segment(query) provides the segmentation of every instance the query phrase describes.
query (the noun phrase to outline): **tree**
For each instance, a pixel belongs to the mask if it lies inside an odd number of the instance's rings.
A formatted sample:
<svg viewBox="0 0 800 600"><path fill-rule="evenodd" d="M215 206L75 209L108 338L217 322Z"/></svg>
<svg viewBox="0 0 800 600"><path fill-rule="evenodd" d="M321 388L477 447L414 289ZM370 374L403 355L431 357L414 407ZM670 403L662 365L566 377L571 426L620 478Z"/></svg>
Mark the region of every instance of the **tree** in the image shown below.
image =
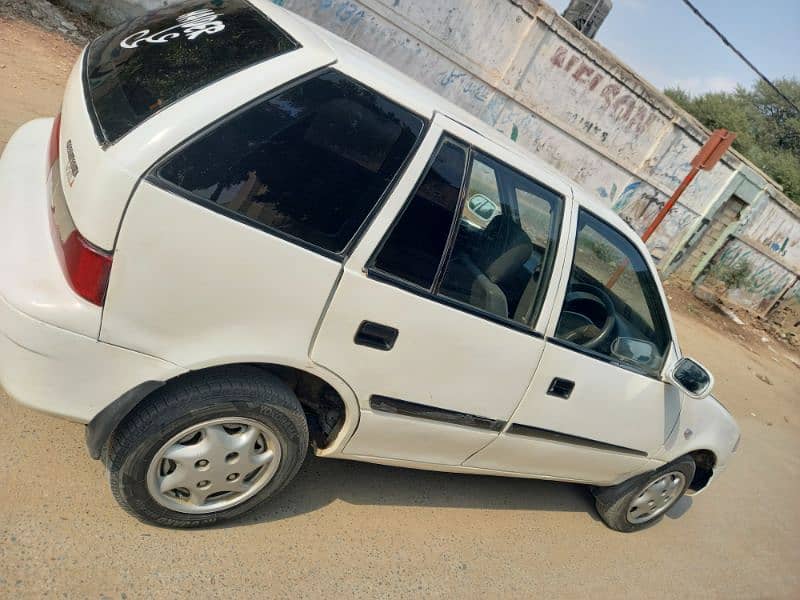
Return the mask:
<svg viewBox="0 0 800 600"><path fill-rule="evenodd" d="M726 128L739 134L733 146L782 186L786 195L800 205L800 114L763 81L759 80L750 90L740 85L734 92L712 92L695 96L679 88L667 89L664 93L680 106L692 114L709 129ZM800 80L793 78L777 80L776 85L796 105L800 105Z"/></svg>

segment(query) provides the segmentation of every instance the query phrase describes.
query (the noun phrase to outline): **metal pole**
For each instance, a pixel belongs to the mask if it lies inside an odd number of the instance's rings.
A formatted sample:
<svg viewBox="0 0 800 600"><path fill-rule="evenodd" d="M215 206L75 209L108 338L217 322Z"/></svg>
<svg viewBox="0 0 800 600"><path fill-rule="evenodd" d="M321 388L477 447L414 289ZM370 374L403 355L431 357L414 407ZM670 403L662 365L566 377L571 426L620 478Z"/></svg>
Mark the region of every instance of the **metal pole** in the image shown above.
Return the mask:
<svg viewBox="0 0 800 600"><path fill-rule="evenodd" d="M696 176L700 169L697 167L692 167L690 171L659 212L653 221L642 235L642 240L646 242L661 223L683 193Z"/></svg>
<svg viewBox="0 0 800 600"><path fill-rule="evenodd" d="M653 220L641 237L644 242L646 242L664 219L680 197L699 172L700 168L694 165L678 187ZM626 258L618 267L606 283L606 287L610 289L614 286L630 262Z"/></svg>

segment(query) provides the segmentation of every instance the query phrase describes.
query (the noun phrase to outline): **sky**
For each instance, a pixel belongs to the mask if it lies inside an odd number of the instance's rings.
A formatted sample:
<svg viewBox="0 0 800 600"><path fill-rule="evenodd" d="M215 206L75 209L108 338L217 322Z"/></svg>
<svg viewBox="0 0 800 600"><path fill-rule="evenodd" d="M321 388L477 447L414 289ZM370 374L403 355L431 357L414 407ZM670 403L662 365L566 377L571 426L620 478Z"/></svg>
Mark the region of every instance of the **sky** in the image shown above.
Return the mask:
<svg viewBox="0 0 800 600"><path fill-rule="evenodd" d="M661 88L678 86L693 94L711 91L732 91L738 83L748 87L758 78L681 0L613 0L613 7L595 39L655 86ZM692 0L693 4L770 79L792 76L800 78L800 0ZM561 14L570 0L546 0Z"/></svg>

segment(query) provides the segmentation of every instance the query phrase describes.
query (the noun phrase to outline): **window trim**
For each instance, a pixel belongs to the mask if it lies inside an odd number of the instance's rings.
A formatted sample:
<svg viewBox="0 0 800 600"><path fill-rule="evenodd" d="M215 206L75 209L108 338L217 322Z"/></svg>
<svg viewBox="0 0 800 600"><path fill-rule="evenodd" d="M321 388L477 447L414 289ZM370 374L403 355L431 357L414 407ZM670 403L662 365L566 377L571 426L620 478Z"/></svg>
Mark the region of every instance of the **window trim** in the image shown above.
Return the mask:
<svg viewBox="0 0 800 600"><path fill-rule="evenodd" d="M613 357L556 337L554 329L553 335L546 338L548 342L591 358L605 362L643 376L659 381L664 381L661 376L670 354L670 349L674 345L674 341L661 294L657 293L658 303L656 318L660 325L666 333L666 345L659 367L655 370L655 374L645 370L631 363L626 363ZM657 275L653 273L649 263L627 234L584 206L578 206L577 216L574 229L574 240L572 256L568 266L567 280L562 300L557 315L554 326L557 329L563 311L569 285L575 262L578 246L577 242L578 230L582 213L586 214L611 230L628 242L643 262L653 282L655 292L660 292L655 282Z"/></svg>
<svg viewBox="0 0 800 600"><path fill-rule="evenodd" d="M431 293L435 296L439 296L442 283L452 256L460 226L460 219L463 212L466 201L466 196L468 189L468 178L471 176L475 158L475 153L474 149L471 145L467 147L467 153L464 172L462 174L462 180L459 195L446 244L441 258L431 288ZM406 202L410 205L411 199Z"/></svg>
<svg viewBox="0 0 800 600"><path fill-rule="evenodd" d="M328 65L301 75L239 106L217 119L207 124L174 146L147 168L143 179L156 187L199 205L216 213L263 232L340 263L345 263L367 230L392 194L419 150L420 145L427 135L432 121L403 105L375 89L361 80ZM342 250L338 252L331 251L267 225L249 217L192 193L161 177L160 171L173 157L209 133L259 104L267 101L311 80L333 72L350 79L377 95L393 103L421 120L422 127L415 143L382 194Z"/></svg>
<svg viewBox="0 0 800 600"><path fill-rule="evenodd" d="M438 286L444 276L455 242L461 211L466 200L467 182L475 155L482 156L547 190L560 200L554 207L551 229L552 235L548 248L547 263L542 270L541 282L550 283L563 230L563 222L566 199L564 195L535 178L495 157L487 151L464 140L448 131L443 129L435 148L421 172L411 192L365 264L364 270L368 278L396 287L421 297L539 339L545 339L544 332L537 331L535 327L539 320L549 286L545 284L538 289L530 324L526 325L511 318L505 318L452 298L438 294ZM467 153L458 201L445 248L431 287L425 288L375 267L377 258L410 205L438 155L439 151L446 140L464 148ZM502 198L504 185L502 178L498 177L498 186Z"/></svg>

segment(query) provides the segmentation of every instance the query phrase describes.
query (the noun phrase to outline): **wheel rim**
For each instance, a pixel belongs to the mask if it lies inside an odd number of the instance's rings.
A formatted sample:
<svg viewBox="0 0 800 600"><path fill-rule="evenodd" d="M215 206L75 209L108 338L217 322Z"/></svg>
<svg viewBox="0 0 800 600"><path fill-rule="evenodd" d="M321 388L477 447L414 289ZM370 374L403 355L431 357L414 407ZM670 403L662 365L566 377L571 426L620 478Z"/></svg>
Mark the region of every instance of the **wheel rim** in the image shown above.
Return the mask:
<svg viewBox="0 0 800 600"><path fill-rule="evenodd" d="M211 513L236 506L254 495L271 480L278 468L281 458L281 447L277 436L263 423L243 418L222 418L205 421L185 429L163 444L151 461L147 473L147 487L150 494L157 502L168 509L183 513L196 514Z"/></svg>
<svg viewBox="0 0 800 600"><path fill-rule="evenodd" d="M680 497L685 487L686 481L685 475L679 471L674 471L665 474L647 484L641 493L631 502L627 514L627 520L633 524L640 524L652 520L667 511Z"/></svg>

